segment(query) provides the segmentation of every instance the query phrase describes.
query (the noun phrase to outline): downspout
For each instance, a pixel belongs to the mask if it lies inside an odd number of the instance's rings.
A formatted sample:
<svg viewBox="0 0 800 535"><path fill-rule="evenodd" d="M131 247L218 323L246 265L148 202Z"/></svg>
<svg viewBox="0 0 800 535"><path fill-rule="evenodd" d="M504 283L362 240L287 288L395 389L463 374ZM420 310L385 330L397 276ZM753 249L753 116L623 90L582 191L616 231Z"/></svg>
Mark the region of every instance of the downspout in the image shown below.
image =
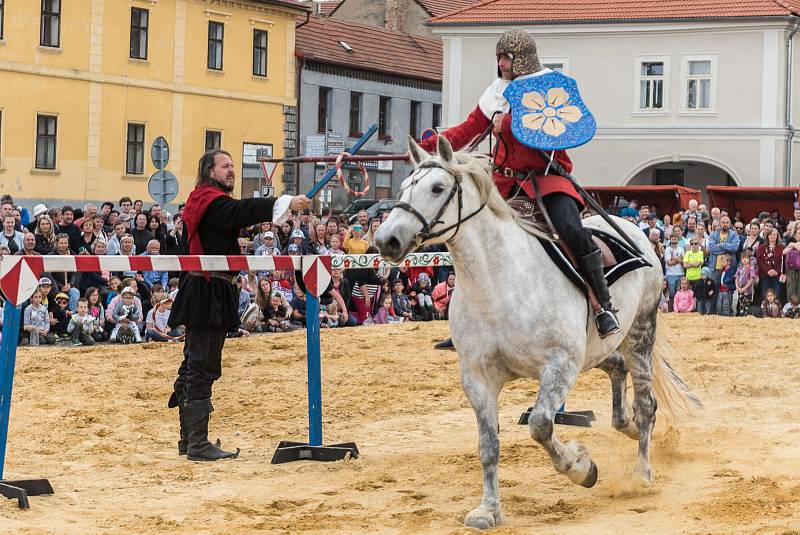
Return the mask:
<svg viewBox="0 0 800 535"><path fill-rule="evenodd" d="M793 66L794 38L800 28L800 24L796 19L794 25L787 38L787 66L786 70L787 74L786 91L786 114L785 121L788 132L786 165L784 187L790 187L793 168L793 141L796 134L796 129L792 122L793 84L794 71Z"/></svg>

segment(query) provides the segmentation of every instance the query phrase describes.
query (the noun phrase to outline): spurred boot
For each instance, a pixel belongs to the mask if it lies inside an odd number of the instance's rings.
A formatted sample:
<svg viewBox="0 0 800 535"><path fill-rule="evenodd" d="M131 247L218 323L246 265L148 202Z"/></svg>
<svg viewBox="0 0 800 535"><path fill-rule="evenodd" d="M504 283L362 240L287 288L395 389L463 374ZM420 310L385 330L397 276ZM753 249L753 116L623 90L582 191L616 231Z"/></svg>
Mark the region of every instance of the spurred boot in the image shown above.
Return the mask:
<svg viewBox="0 0 800 535"><path fill-rule="evenodd" d="M208 426L210 414L213 410L210 398L202 400L183 400L183 406L184 422L187 429L187 456L189 460L198 461L212 461L235 458L239 455L240 450L237 448L235 452L228 452L220 449L218 445L212 444L208 439Z"/></svg>
<svg viewBox="0 0 800 535"><path fill-rule="evenodd" d="M601 339L621 331L619 323L612 305L609 291L603 270L602 252L598 249L587 255L578 258L579 267L594 293L602 308L595 316L594 320Z"/></svg>

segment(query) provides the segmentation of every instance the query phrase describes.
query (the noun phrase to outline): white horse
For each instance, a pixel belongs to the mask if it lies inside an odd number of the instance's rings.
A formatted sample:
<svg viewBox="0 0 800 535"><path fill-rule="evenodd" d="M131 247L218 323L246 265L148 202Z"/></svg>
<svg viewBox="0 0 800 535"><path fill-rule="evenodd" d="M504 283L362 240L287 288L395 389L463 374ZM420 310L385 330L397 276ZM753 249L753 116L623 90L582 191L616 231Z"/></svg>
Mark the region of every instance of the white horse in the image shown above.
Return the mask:
<svg viewBox="0 0 800 535"><path fill-rule="evenodd" d="M612 383L614 428L639 441L634 477L647 487L652 483L649 449L656 411L655 388L662 403L700 404L656 349L656 320L662 277L660 263L642 230L621 218L618 223L643 252L650 265L625 274L611 288L622 331L603 340L598 336L585 295L550 260L536 236L538 231L517 217L498 193L492 182L490 162L486 157L465 153L454 153L447 139L438 137L438 154L433 157L409 140L415 171L403 182L400 202L376 233L376 242L383 256L397 262L416 247L446 241L455 266L458 284L449 307L449 326L459 358L462 386L476 413L479 432L479 453L484 475L482 503L466 515L465 522L469 527L488 528L502 522L498 485L499 440L497 398L504 384L521 376L539 379L539 393L529 419L530 435L547 450L557 471L583 487L593 487L598 477L597 467L579 442L563 443L554 435L554 418L580 373L598 367L609 373ZM583 220L586 225L618 236L599 215ZM634 393L632 419L626 403L626 376L631 371Z"/></svg>

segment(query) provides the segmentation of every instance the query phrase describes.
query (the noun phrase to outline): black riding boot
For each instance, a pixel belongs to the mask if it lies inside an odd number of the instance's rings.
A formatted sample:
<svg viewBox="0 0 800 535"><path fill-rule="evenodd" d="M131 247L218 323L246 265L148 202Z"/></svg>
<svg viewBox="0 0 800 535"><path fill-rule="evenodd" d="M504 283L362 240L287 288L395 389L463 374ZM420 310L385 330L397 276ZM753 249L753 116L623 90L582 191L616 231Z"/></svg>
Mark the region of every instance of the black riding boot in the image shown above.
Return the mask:
<svg viewBox="0 0 800 535"><path fill-rule="evenodd" d="M594 320L601 338L620 332L619 322L616 316L612 305L609 291L603 270L602 252L598 249L578 259L579 266L583 274L593 291L602 308L595 316Z"/></svg>
<svg viewBox="0 0 800 535"><path fill-rule="evenodd" d="M436 349L443 350L454 350L454 346L452 340L452 338L448 338L434 345L435 350Z"/></svg>
<svg viewBox="0 0 800 535"><path fill-rule="evenodd" d="M173 392L168 402L168 408L178 407L179 413L180 435L180 439L178 443L178 451L179 455L187 455L187 428L185 421L184 409L181 397L180 398L176 392Z"/></svg>
<svg viewBox="0 0 800 535"><path fill-rule="evenodd" d="M221 459L237 458L240 451L237 447L236 452L227 452L208 441L208 426L210 413L214 410L210 399L190 401L185 400L183 404L184 419L187 429L187 456L189 460L198 461L215 461Z"/></svg>

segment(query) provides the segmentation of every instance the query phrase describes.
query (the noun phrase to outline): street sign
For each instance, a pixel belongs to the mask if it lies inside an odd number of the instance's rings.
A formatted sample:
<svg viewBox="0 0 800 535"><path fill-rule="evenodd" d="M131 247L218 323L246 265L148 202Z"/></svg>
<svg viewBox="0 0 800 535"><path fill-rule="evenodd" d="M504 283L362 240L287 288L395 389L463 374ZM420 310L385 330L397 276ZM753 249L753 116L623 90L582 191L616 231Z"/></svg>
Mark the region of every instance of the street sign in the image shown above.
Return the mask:
<svg viewBox="0 0 800 535"><path fill-rule="evenodd" d="M154 173L150 178L148 182L148 190L152 199L156 202L162 205L166 205L176 198L179 188L178 180L175 175L168 171L162 169Z"/></svg>
<svg viewBox="0 0 800 535"><path fill-rule="evenodd" d="M151 147L151 157L153 164L156 168L156 169L163 170L169 162L169 146L166 140L163 136L159 136L154 141Z"/></svg>
<svg viewBox="0 0 800 535"><path fill-rule="evenodd" d="M326 140L326 135L310 135L306 137L305 155L313 157L314 156L322 156L325 154Z"/></svg>

